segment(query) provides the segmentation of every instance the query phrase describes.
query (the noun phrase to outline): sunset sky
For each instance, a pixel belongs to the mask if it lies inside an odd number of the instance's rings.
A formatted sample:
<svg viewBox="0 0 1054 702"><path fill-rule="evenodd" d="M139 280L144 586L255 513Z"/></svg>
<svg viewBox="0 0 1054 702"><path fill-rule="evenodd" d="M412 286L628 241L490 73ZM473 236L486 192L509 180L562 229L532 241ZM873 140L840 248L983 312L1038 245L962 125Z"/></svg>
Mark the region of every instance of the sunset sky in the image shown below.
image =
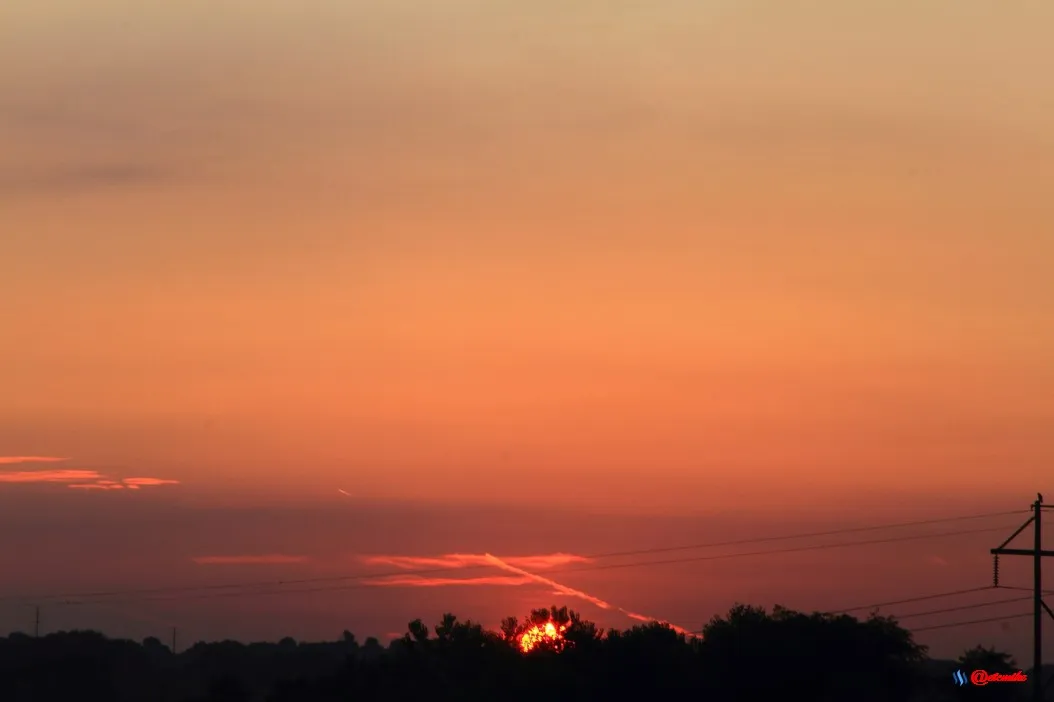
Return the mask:
<svg viewBox="0 0 1054 702"><path fill-rule="evenodd" d="M1024 508L1054 475L1054 43L1054 3L965 0L699 0L519 2L508 0L265 0L259 1L5 0L0 7L0 525L0 593L20 595L179 583L240 582L362 570L364 554L395 556L588 554L879 522ZM758 562L707 580L701 567L582 575L572 583L631 611L699 624L737 599L811 607L872 602L986 583L996 532L940 549L927 543L861 556L859 583L844 584L844 552L820 552L804 561ZM303 636L400 631L408 614L436 618L447 609L489 621L550 603L553 587L505 581L473 587L372 587L342 595L339 626L314 599L272 598L272 623ZM283 635L189 609L152 620L198 621L199 636ZM81 622L141 635L130 609ZM27 626L25 616L0 602L0 631ZM1025 636L1022 620L992 636Z"/></svg>

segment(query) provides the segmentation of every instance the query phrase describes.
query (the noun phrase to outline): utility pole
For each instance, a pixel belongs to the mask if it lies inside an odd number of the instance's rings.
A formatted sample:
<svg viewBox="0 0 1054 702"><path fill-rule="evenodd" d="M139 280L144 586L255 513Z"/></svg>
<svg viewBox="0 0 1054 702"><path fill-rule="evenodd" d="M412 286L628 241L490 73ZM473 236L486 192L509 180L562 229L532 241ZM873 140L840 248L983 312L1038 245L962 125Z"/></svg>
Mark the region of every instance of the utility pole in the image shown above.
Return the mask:
<svg viewBox="0 0 1054 702"><path fill-rule="evenodd" d="M35 616L34 635L35 639L39 637L40 619L40 607L36 605L35 610Z"/></svg>
<svg viewBox="0 0 1054 702"><path fill-rule="evenodd" d="M998 588L998 559L1000 555L1031 556L1033 560L1034 582L1033 611L1033 661L1032 682L1033 702L1044 702L1044 688L1042 660L1042 624L1044 611L1054 620L1054 611L1042 600L1042 557L1054 557L1054 551L1043 551L1042 546L1041 531L1043 510L1054 508L1054 505L1044 505L1042 495L1037 493L1037 498L1032 507L1033 515L1005 541L999 547L991 549L991 553L994 557L994 586ZM1005 547L1027 528L1031 523L1033 527L1034 543L1033 549L1021 549L1007 548Z"/></svg>
<svg viewBox="0 0 1054 702"><path fill-rule="evenodd" d="M1034 604L1033 623L1034 649L1034 670L1036 690L1034 694L1035 698L1041 702L1044 700L1044 683L1043 679L1045 672L1042 665L1042 609L1045 605L1042 599L1042 545L1041 532L1043 508L1042 503L1042 495L1037 495L1037 499L1034 505L1034 544L1033 555L1034 587L1033 606Z"/></svg>
<svg viewBox="0 0 1054 702"><path fill-rule="evenodd" d="M171 634L171 650L173 654L177 654L176 645L176 640L177 628L173 626Z"/></svg>

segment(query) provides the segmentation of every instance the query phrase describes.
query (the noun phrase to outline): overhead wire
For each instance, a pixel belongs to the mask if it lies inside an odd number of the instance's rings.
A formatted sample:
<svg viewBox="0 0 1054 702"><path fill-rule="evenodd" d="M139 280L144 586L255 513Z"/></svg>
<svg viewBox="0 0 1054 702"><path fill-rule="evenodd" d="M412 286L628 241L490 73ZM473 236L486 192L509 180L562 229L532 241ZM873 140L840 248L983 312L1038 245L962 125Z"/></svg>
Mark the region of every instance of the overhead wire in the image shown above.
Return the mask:
<svg viewBox="0 0 1054 702"><path fill-rule="evenodd" d="M35 601L64 600L50 604L74 605L111 604L134 601L161 601L297 594L356 589L381 585L386 577L428 575L486 568L483 564L476 566L456 566L422 569L403 569L386 573L370 573L289 580L136 589L36 597L0 597L0 601L18 599ZM602 564L546 570L547 574L561 574L762 556L947 537L1004 530L1005 526L977 529L970 529L811 545L796 547L625 563ZM583 558L592 560L697 549L728 547L759 543L821 537L938 524L1020 514L1028 510L1010 511L886 524L813 532L669 547L662 547L595 554ZM844 609L841 613L935 599L989 590L994 587L985 586ZM990 606L1027 599L1025 597L909 614L903 618L919 617ZM320 587L290 588L289 585L349 581L357 582ZM996 620L983 620L913 629L918 631ZM129 595L148 595L144 597L121 597Z"/></svg>
<svg viewBox="0 0 1054 702"><path fill-rule="evenodd" d="M711 548L726 547L776 541L833 536L891 529L934 525L939 524L1029 513L1031 510L1017 510L970 515L893 523L860 527L851 527L832 530L744 539L711 543L645 549L619 552L614 552L593 556L594 558L609 557L616 557L683 550L693 550L703 548Z"/></svg>
<svg viewBox="0 0 1054 702"><path fill-rule="evenodd" d="M997 617L959 622L955 622L943 624L912 628L913 633L972 625L997 622L1001 622L1020 618L1033 616L1032 612L1021 613Z"/></svg>
<svg viewBox="0 0 1054 702"><path fill-rule="evenodd" d="M835 614L844 614L858 611L879 609L879 608L924 601L938 599L984 591L993 590L992 584L987 586L965 589L908 598L852 607L838 610L833 610L828 613Z"/></svg>
<svg viewBox="0 0 1054 702"><path fill-rule="evenodd" d="M39 596L0 596L0 602L16 600L40 602L48 600L197 591L203 591L347 581L413 575L430 575L461 571L488 569L494 566L482 564L469 566L452 566L423 569L406 569L385 573L364 573L308 578L244 582L239 583L128 589L75 593L61 593ZM626 551L600 553L583 556L584 561L675 551L730 547L757 543L812 538L965 521L1026 513L1030 510L1011 510L1006 511L836 529L786 535L779 535L667 547L659 547ZM988 529L899 537L895 539L911 540L999 530L1006 527L1001 526ZM740 557L821 548L838 548L840 544L741 554L725 554L716 558ZM563 570L546 570L549 574L623 567L636 567L638 564L616 564L611 566L596 566ZM680 560L654 561L640 565L688 562L698 558ZM846 546L889 542L884 540L847 543Z"/></svg>
<svg viewBox="0 0 1054 702"><path fill-rule="evenodd" d="M708 561L745 557L752 557L860 546L902 542L991 532L1003 530L1005 526L980 529L964 530L856 541L852 541L787 548L693 557L661 560L653 560L619 564L598 565L545 571L549 573L569 573L646 566Z"/></svg>
<svg viewBox="0 0 1054 702"><path fill-rule="evenodd" d="M89 604L95 601L115 602L191 600L236 596L245 597L339 591L384 586L384 578L400 577L470 569L447 567L421 570L401 570L388 573L308 579L297 581L262 582L250 584L202 586L179 588L161 588L128 592L88 593L78 595L52 596L53 604ZM660 560L653 560L550 569L545 571L546 575L559 575L616 569L710 561L852 547L956 536L1003 530L1005 526L988 528L963 530L865 540L848 541L788 548ZM356 582L315 587L292 588L288 585L348 581ZM278 588L274 589L249 589L245 588ZM38 603L48 598L37 598ZM198 590L198 594L185 594Z"/></svg>
<svg viewBox="0 0 1054 702"><path fill-rule="evenodd" d="M1018 596L1020 597L1010 598L985 602L927 611L893 616L897 621L928 616L989 607L1010 603L1020 602L1031 599L1031 596Z"/></svg>
<svg viewBox="0 0 1054 702"><path fill-rule="evenodd" d="M1022 587L1010 586L999 584L997 589L1014 590L1031 592L1035 591L1033 587ZM1047 595L1054 595L1054 590L1042 590L1040 594Z"/></svg>
<svg viewBox="0 0 1054 702"><path fill-rule="evenodd" d="M384 573L364 573L308 578L244 582L240 583L127 589L76 593L61 593L39 596L0 596L0 602L16 600L39 602L50 600L198 591L203 591L306 584L382 578L412 575L428 575L488 569L493 566L481 564L469 566L451 566L422 569L405 569ZM892 523L786 535L780 535L678 546L600 553L583 556L584 561L685 550L728 547L776 541L801 539L947 523L1021 514L1029 510L1014 510L943 518ZM708 557L645 562L639 565L676 563L712 559L767 555L778 553L843 547L842 543L738 554L725 554ZM901 540L912 540L1000 530L1006 527L1001 526L987 529L938 533L869 541L847 543L843 546L863 545ZM626 567L638 567L635 563L545 571L549 573L563 573Z"/></svg>
<svg viewBox="0 0 1054 702"><path fill-rule="evenodd" d="M547 573L588 571L624 567L632 567L713 560L800 551L936 538L1001 529L1005 527L995 527L991 529L972 529L926 534L913 534L895 538L808 546L794 548L711 555L705 557L604 565L548 570ZM249 597L267 594L286 594L373 587L380 583L361 582L339 586L247 591L205 592L190 596L140 598L136 601L160 601L210 599L216 597ZM998 589L1031 590L1023 587L989 585L984 587L968 588L928 594L923 596L856 606L827 613L841 613L960 596L971 593ZM1014 598L911 613L892 617L896 620L918 618L1027 600L1031 597ZM1031 616L1031 612L1026 612L1015 615L911 628L914 632L1003 621ZM464 568L431 568L419 570L403 570L392 573L401 576L415 573L445 571ZM98 600L67 601L56 604L116 604L122 600ZM369 580L384 578L383 574L366 574L342 579ZM1046 594L1054 593L1054 590L1042 590ZM260 583L261 588L273 583ZM173 589L202 589L196 588L168 588ZM236 587L228 585L215 587Z"/></svg>
<svg viewBox="0 0 1054 702"><path fill-rule="evenodd" d="M884 607L960 596L974 593L995 591L1001 589L990 585L982 587L956 590L890 601L881 602L838 610L822 612L828 615L848 614L852 612L866 610L876 611ZM1029 600L1032 596L1020 596L1012 598L982 602L911 613L885 615L899 622L901 620L976 609ZM691 633L703 633L700 629ZM912 628L914 632L920 629Z"/></svg>

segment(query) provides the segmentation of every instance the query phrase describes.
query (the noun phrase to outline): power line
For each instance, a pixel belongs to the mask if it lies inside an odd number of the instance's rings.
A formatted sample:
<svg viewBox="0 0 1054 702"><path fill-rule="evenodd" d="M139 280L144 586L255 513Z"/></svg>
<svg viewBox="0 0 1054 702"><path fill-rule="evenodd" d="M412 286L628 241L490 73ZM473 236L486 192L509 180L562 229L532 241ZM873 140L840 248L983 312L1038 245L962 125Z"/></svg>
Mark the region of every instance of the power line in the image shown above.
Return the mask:
<svg viewBox="0 0 1054 702"><path fill-rule="evenodd" d="M881 544L992 532L1006 527L995 527L982 529L966 530L868 540L843 542L789 548L694 557L674 559L645 561L621 564L613 564L547 571L547 573L559 574L634 567L720 560L744 557L752 557L860 546Z"/></svg>
<svg viewBox="0 0 1054 702"><path fill-rule="evenodd" d="M911 629L913 633L927 631L986 623L999 622L1026 617L1032 617L1032 612L1022 613L998 617L937 625L915 628Z"/></svg>
<svg viewBox="0 0 1054 702"><path fill-rule="evenodd" d="M1031 595L1018 597L960 606L914 613L903 615L893 615L893 618L899 621L906 619L949 613L974 609L978 609L1002 604L1019 602L1031 599Z"/></svg>
<svg viewBox="0 0 1054 702"><path fill-rule="evenodd" d="M882 607L946 598L993 590L993 586L989 585L981 587L957 590L938 593L864 605L838 610L832 610L821 613L827 615L844 615L852 612L866 610L876 610ZM960 608L951 608L947 610L938 610L931 612L924 612L907 615L908 616L920 616L947 611L956 611ZM901 619L895 615L889 615L896 619ZM702 633L700 629L691 633ZM1012 601L1018 601L1018 597Z"/></svg>
<svg viewBox="0 0 1054 702"><path fill-rule="evenodd" d="M906 604L967 594L984 591L992 590L993 586L989 585L987 586L953 591L903 599L878 603L869 605L859 606L828 612L832 614L844 614L856 611L878 609L882 607L893 606L902 604Z"/></svg>
<svg viewBox="0 0 1054 702"><path fill-rule="evenodd" d="M63 593L40 596L1 596L0 601L40 601L175 593L197 591L208 591L280 586L386 578L410 575L430 575L486 569L494 566L481 564L470 566L453 566L424 569L404 569L384 573L344 575L273 581L259 581L238 583L114 590L82 593ZM671 547L664 547L595 554L583 557L590 560L685 550L727 547L776 541L800 539L955 522L1021 514L1027 510L1008 511L838 529L825 531L763 537ZM546 573L559 574L632 567L769 555L933 538L988 532L1007 528L1001 527L967 530L860 541L731 554L580 567L565 569L547 570ZM318 591L311 589L290 592ZM215 593L221 596L227 593Z"/></svg>
<svg viewBox="0 0 1054 702"><path fill-rule="evenodd" d="M899 615L887 615L898 622L906 619L922 617L988 607L1032 599L1028 596L1018 597L926 611ZM882 606L915 602L934 599L952 597L970 593L995 590L991 585L986 587L953 591L906 599L889 602L857 607L846 610L833 611L823 613L828 615L839 614L846 614L852 611L871 609L877 609ZM918 631L943 627L942 626L914 628L911 631ZM703 633L703 630L697 630L690 633L698 634ZM957 626L960 624L950 624L947 626ZM1002 619L998 617L994 620Z"/></svg>
<svg viewBox="0 0 1054 702"><path fill-rule="evenodd" d="M1010 586L999 584L1001 585L995 586L999 589L1033 592L1033 588L1029 587L1029 588ZM1054 595L1054 590L1043 590L1040 594L1049 595Z"/></svg>
<svg viewBox="0 0 1054 702"><path fill-rule="evenodd" d="M207 592L191 595L178 593L204 589L200 587L159 589L152 591L126 593L132 595L144 594L148 596L127 598L115 601L159 601L209 599L218 597L296 594L357 589L382 586L384 582L356 582L348 584L291 589L284 586L291 584L308 584L315 582L354 580L382 581L387 577L428 574L458 570L453 567L423 570L403 570L385 574L362 575L245 585L210 586L214 589L229 588L222 592ZM734 558L763 556L890 543L982 533L1006 529L1005 525L991 528L953 531L927 534L852 541L770 550L701 556L675 559L655 560L545 570L546 575L558 575L626 568L721 560ZM61 604L91 604L98 595L69 595ZM277 586L283 589L269 589L245 590L236 588ZM166 593L176 593L169 596L149 596L156 594L162 595ZM100 601L111 602L116 600L106 599ZM125 593L112 593L119 596ZM77 602L80 597L87 598Z"/></svg>
<svg viewBox="0 0 1054 702"><path fill-rule="evenodd" d="M1030 512L1027 510L1013 510L1008 511L953 517L893 523L860 527L854 527L807 533L773 536L711 543L647 549L610 553L594 556L594 558L639 555L654 553L745 545L757 543L841 535L889 529L931 525L1003 516L1017 515Z"/></svg>

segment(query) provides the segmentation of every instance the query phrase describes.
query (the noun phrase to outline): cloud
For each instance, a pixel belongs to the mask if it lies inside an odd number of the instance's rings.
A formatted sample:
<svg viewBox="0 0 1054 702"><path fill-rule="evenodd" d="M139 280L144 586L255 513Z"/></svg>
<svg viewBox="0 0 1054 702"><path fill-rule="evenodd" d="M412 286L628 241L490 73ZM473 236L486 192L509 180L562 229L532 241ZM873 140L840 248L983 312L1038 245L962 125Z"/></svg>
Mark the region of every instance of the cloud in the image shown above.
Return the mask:
<svg viewBox="0 0 1054 702"><path fill-rule="evenodd" d="M436 557L423 557L384 555L362 557L363 562L370 565L385 565L405 569L453 569L486 566L493 566L493 562L484 554L448 554ZM593 559L573 554L555 553L529 556L505 557L503 561L517 567L541 570L577 563L589 563Z"/></svg>
<svg viewBox="0 0 1054 702"><path fill-rule="evenodd" d="M567 586L531 571L575 563L591 562L591 558L565 553L560 553L501 558L486 553L482 554L449 554L433 557L383 555L361 557L368 565L385 565L408 570L415 569L453 569L489 566L512 574L512 576L485 576L468 578L424 577L413 574L378 577L364 581L366 585L396 587L479 586L483 585L500 586L520 586L534 584L547 585L551 593L578 598L589 602L602 609L617 611L632 619L644 622L659 621L669 625L676 631L691 636L690 632L668 622L619 607L591 594Z"/></svg>
<svg viewBox="0 0 1054 702"><path fill-rule="evenodd" d="M89 470L62 469L61 470L17 471L0 471L0 483L71 483L83 481L94 481L102 477L97 471Z"/></svg>
<svg viewBox="0 0 1054 702"><path fill-rule="evenodd" d="M169 171L148 164L132 163L97 163L73 167L34 172L23 169L8 172L0 171L0 193L14 193L23 192L47 194L58 194L105 188L120 188L137 187L163 182L171 178Z"/></svg>
<svg viewBox="0 0 1054 702"><path fill-rule="evenodd" d="M365 580L363 584L371 586L410 587L476 586L518 586L531 584L535 582L532 578L520 576L489 576L470 578L429 578L409 575L407 576L394 576Z"/></svg>
<svg viewBox="0 0 1054 702"><path fill-rule="evenodd" d="M129 490L139 490L144 487L180 484L178 480L147 477L113 478L93 469L45 469L43 470L0 470L0 483L23 484L46 483L66 483L69 489L92 491ZM0 464L15 465L30 463L44 463L65 461L69 459L50 457L0 457Z"/></svg>
<svg viewBox="0 0 1054 702"><path fill-rule="evenodd" d="M691 632L670 622L631 611L610 603L583 591L572 588L552 580L527 571L513 565L506 559L501 559L490 554L484 554L484 558L496 567L520 575L540 584L545 585L562 594L582 599L591 603L602 609L614 609L632 619L644 622L656 621L669 626L675 631L686 636L692 636Z"/></svg>
<svg viewBox="0 0 1054 702"><path fill-rule="evenodd" d="M280 554L262 554L258 555L209 556L194 557L190 560L199 565L274 565L306 563L310 560L308 556Z"/></svg>
<svg viewBox="0 0 1054 702"><path fill-rule="evenodd" d="M579 598L588 601L602 609L608 609L617 608L601 599L579 590L565 586L548 578L536 575L513 565L506 560L484 553L484 558L493 566L516 574L529 579L534 582L548 586L565 595Z"/></svg>
<svg viewBox="0 0 1054 702"><path fill-rule="evenodd" d="M148 477L123 478L123 483L129 487L150 486L154 486L175 484L179 484L178 480L154 478Z"/></svg>
<svg viewBox="0 0 1054 702"><path fill-rule="evenodd" d="M503 561L512 565L526 569L536 570L562 566L577 563L588 563L594 560L587 557L572 554L558 553L545 555L513 557L502 558Z"/></svg>
<svg viewBox="0 0 1054 702"><path fill-rule="evenodd" d="M469 556L453 555L437 557L390 556L386 555L362 557L362 561L369 565L386 565L406 569L448 568L453 569L482 565L486 565L476 557Z"/></svg>

